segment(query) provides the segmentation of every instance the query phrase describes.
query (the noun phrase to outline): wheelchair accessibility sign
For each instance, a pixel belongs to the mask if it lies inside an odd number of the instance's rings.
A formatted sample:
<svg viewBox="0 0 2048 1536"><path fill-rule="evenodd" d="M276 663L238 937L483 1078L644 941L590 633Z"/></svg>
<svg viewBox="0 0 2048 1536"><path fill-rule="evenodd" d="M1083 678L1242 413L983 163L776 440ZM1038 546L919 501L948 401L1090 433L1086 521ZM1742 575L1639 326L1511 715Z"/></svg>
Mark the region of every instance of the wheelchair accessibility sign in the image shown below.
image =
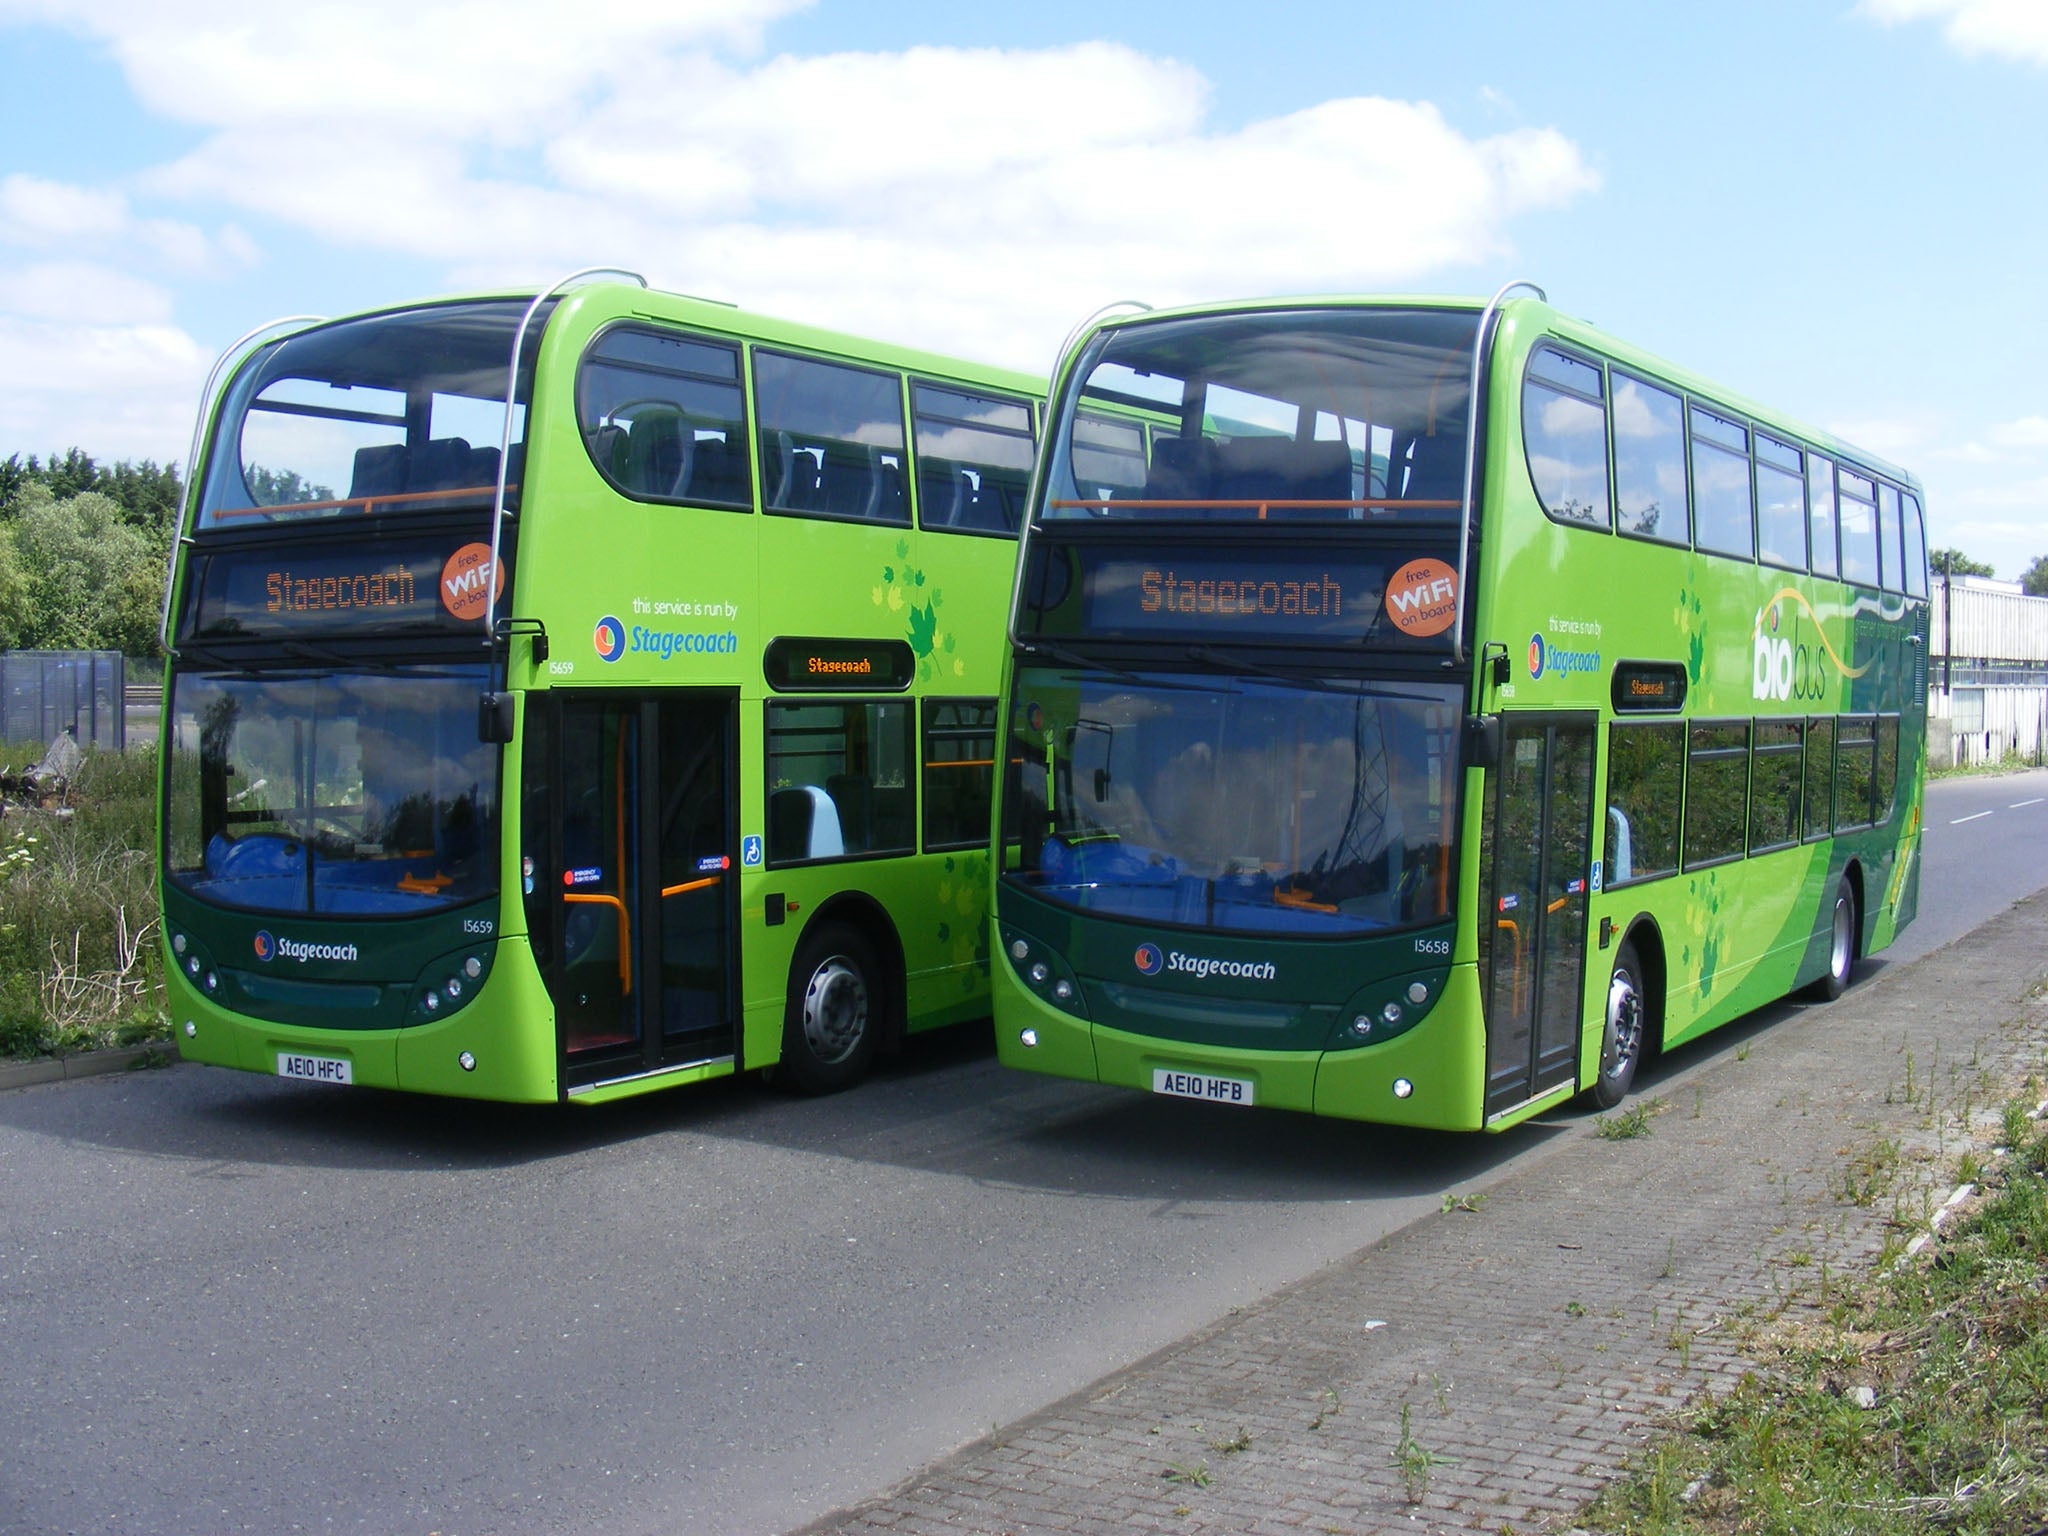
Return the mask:
<svg viewBox="0 0 2048 1536"><path fill-rule="evenodd" d="M742 840L741 862L743 867L760 867L763 862L763 841L760 835L745 835Z"/></svg>

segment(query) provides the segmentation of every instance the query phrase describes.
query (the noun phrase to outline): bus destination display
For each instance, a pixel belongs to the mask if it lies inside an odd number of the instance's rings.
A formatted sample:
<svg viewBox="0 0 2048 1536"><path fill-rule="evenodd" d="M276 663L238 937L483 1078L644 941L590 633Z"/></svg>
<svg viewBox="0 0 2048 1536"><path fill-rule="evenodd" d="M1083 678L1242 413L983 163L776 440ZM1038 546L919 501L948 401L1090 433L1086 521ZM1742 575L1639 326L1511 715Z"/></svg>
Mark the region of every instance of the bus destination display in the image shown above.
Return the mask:
<svg viewBox="0 0 2048 1536"><path fill-rule="evenodd" d="M837 690L900 691L908 687L915 675L915 659L910 647L902 641L780 637L768 644L763 670L770 687L778 691L830 691Z"/></svg>
<svg viewBox="0 0 2048 1536"><path fill-rule="evenodd" d="M440 540L375 543L340 550L226 551L205 558L188 638L319 632L354 633L457 628L480 621L487 592L503 590L503 570L489 573L489 546Z"/></svg>
<svg viewBox="0 0 2048 1536"><path fill-rule="evenodd" d="M1454 589L1453 572L1436 560L1413 558L1412 553L1317 547L1279 552L1245 547L1180 548L1169 552L1090 544L1048 551L1051 562L1078 562L1079 604L1074 612L1065 601L1044 604L1035 615L1043 632L1080 632L1140 639L1157 636L1226 643L1237 639L1305 643L1371 640L1398 646L1447 644L1450 605L1438 599ZM1039 585L1041 602L1075 583L1049 571L1054 580ZM1425 568L1432 581L1417 583L1416 568Z"/></svg>

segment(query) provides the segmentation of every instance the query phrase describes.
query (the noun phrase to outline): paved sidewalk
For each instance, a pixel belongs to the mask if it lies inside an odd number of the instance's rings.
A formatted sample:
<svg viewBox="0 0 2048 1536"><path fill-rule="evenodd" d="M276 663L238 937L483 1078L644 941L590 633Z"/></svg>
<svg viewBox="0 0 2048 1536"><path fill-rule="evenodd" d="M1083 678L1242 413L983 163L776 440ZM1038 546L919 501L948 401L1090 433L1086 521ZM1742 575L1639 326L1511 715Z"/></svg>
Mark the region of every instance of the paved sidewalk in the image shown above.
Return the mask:
<svg viewBox="0 0 2048 1536"><path fill-rule="evenodd" d="M1589 1117L1565 1117L1562 1145L1473 1194L1477 1208L1435 1215L955 1455L892 1493L804 1528L810 1533L1079 1533L1130 1529L1189 1533L1560 1531L1667 1413L1703 1388L1731 1385L1745 1367L1727 1323L1745 1307L1818 1285L1823 1267L1868 1260L1879 1248L1895 1202L1847 1203L1849 1155L1883 1135L1934 1152L1933 1119L1964 1107L1964 1085L2023 1062L2038 1067L2048 1010L2029 995L2048 972L2048 894L2031 899L1947 949L1873 976L1833 1006L1802 1008L1765 1027L1743 1024L1701 1063L1656 1077L1638 1096L1665 1100L1644 1137L1602 1140Z"/></svg>

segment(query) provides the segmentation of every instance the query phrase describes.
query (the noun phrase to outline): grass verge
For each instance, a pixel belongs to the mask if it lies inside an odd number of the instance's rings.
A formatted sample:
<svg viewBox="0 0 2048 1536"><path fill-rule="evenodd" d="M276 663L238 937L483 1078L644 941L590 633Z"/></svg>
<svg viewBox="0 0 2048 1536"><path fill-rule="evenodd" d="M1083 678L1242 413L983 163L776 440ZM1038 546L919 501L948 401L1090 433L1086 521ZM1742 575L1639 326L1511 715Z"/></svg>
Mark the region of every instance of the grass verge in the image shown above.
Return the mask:
<svg viewBox="0 0 2048 1536"><path fill-rule="evenodd" d="M1869 1274L1828 1279L1795 1321L1788 1310L1753 1343L1762 1365L1730 1393L1694 1408L1672 1436L1647 1452L1580 1519L1585 1530L1624 1536L1700 1533L1704 1536L1902 1536L1949 1531L1974 1536L2034 1536L2048 1527L2048 1125L2029 1116L2041 1087L2033 1079L2002 1115L2003 1155L1978 1160L1983 1187L1917 1257L1892 1253Z"/></svg>
<svg viewBox="0 0 2048 1536"><path fill-rule="evenodd" d="M34 1058L167 1039L153 862L155 753L153 748L123 754L89 751L59 804L29 808L10 802L0 823L0 1058ZM0 748L0 761L16 764L35 760L41 749L15 744Z"/></svg>

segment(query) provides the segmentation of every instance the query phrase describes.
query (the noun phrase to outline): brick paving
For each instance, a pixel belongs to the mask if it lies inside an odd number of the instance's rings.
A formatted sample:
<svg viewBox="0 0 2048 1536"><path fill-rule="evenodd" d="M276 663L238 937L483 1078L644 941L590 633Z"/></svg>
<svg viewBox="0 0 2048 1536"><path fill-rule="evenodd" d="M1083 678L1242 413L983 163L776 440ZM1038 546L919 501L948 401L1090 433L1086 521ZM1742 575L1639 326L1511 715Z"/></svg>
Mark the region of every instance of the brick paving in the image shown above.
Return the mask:
<svg viewBox="0 0 2048 1536"><path fill-rule="evenodd" d="M2028 901L1948 949L1874 975L1833 1006L1804 1008L1763 1028L1742 1025L1726 1045L1642 1091L1665 1102L1642 1137L1604 1140L1590 1117L1560 1116L1560 1141L1470 1194L1477 1208L1435 1214L960 1452L885 1495L805 1527L806 1536L1003 1536L1120 1531L1299 1533L1562 1531L1669 1413L1703 1390L1726 1388L1748 1368L1732 1323L1879 1251L1898 1200L1848 1203L1855 1153L1885 1136L1928 1154L1919 1175L1936 1180L1956 1141L1940 1124L1984 1073L2039 1066L2047 1009L2031 996L2048 972L2048 894ZM1971 1090L1984 1115L1995 1114L1998 1096Z"/></svg>

